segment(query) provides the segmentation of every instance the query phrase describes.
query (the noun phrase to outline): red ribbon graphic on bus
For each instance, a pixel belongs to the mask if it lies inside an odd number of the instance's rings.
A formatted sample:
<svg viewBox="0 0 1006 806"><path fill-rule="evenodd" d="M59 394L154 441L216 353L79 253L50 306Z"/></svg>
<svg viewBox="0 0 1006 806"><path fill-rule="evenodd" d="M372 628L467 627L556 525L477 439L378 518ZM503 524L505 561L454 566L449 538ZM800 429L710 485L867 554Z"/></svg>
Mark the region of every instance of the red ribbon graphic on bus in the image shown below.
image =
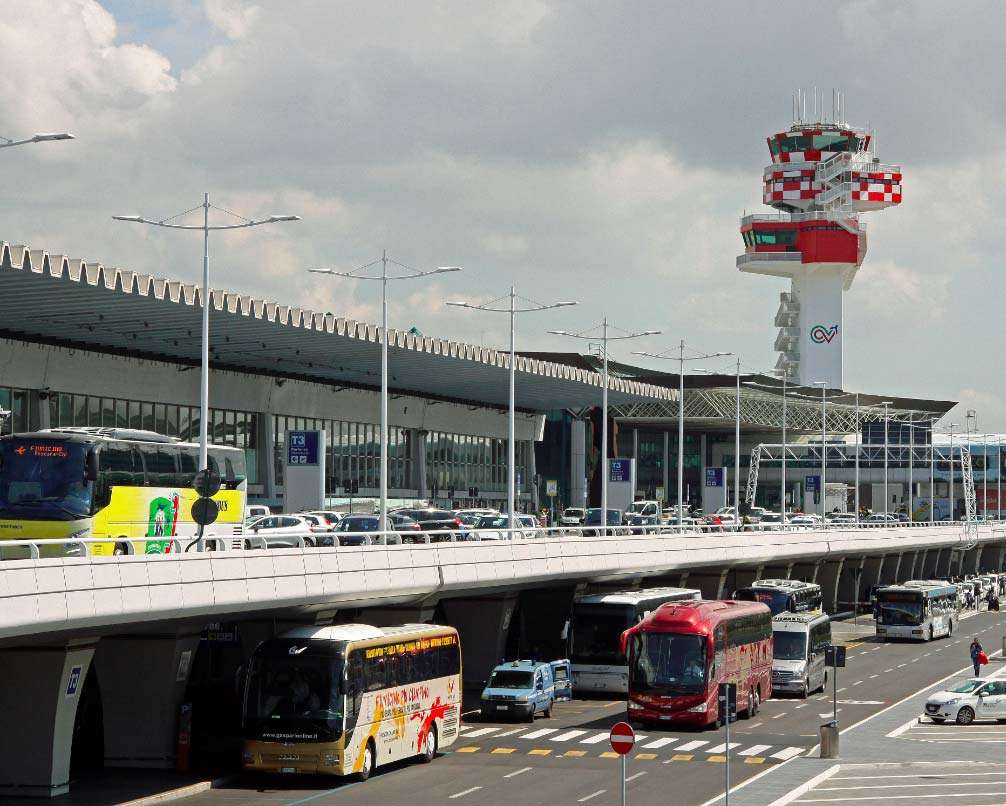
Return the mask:
<svg viewBox="0 0 1006 806"><path fill-rule="evenodd" d="M822 325L817 325L812 328L810 332L810 338L814 343L819 344L831 343L834 338L838 333L838 326L837 324L827 328Z"/></svg>
<svg viewBox="0 0 1006 806"><path fill-rule="evenodd" d="M425 744L426 739L436 719L442 719L446 716L449 706L448 704L442 704L439 696L434 701L428 713L424 716L422 712L414 713L411 715L411 719L415 720L419 719L423 720L417 739L417 753L421 753Z"/></svg>

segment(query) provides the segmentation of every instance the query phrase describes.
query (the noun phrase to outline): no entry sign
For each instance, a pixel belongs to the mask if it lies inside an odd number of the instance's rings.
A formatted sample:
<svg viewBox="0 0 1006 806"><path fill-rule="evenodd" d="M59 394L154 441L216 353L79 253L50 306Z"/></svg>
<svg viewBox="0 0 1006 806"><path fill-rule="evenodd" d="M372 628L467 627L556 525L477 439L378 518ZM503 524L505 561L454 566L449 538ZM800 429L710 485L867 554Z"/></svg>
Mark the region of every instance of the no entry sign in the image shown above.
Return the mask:
<svg viewBox="0 0 1006 806"><path fill-rule="evenodd" d="M633 749L635 741L635 735L631 726L627 723L623 722L619 722L612 726L609 736L609 741L613 751L621 755L628 754Z"/></svg>

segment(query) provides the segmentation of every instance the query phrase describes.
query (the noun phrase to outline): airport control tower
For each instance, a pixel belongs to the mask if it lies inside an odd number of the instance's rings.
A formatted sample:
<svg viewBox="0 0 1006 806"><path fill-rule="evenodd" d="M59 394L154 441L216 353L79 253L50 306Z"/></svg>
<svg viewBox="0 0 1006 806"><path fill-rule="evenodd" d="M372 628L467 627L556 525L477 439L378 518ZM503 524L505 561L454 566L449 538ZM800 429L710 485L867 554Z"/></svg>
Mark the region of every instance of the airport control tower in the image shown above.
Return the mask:
<svg viewBox="0 0 1006 806"><path fill-rule="evenodd" d="M859 215L901 203L901 167L880 163L872 152L872 134L844 123L842 94L833 92L832 116L812 112L813 123L806 117L806 97L800 93L794 96L793 123L788 130L767 138L772 162L764 171L763 201L781 212L745 216L740 223L746 252L736 259L741 272L791 278L791 290L783 293L774 322L779 329L774 348L780 353L776 366L793 381L806 385L823 380L830 389L843 387L843 293L850 288L867 250L867 233Z"/></svg>

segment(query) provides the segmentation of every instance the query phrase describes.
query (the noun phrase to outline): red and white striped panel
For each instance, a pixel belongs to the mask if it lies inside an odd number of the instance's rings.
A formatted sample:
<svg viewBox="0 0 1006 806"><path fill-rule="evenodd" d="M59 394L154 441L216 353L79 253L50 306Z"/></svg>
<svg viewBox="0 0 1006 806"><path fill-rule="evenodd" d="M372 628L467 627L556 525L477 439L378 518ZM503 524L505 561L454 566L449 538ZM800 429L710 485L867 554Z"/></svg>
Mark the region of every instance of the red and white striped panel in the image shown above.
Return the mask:
<svg viewBox="0 0 1006 806"><path fill-rule="evenodd" d="M878 202L894 204L900 204L902 200L902 195L900 191L900 186L894 186L897 190L892 189L888 192L880 191L872 191L858 190L852 191L852 201L871 202Z"/></svg>

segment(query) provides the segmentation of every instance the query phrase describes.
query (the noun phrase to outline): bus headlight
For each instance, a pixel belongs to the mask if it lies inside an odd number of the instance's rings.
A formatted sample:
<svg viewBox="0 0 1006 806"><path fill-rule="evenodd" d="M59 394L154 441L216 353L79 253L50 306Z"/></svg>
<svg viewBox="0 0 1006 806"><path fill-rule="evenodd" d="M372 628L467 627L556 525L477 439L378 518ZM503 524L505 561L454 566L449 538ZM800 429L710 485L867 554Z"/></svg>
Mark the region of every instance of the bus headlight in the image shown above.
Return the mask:
<svg viewBox="0 0 1006 806"><path fill-rule="evenodd" d="M249 752L245 751L242 755L243 763L248 764L253 764L255 759L253 754Z"/></svg>
<svg viewBox="0 0 1006 806"><path fill-rule="evenodd" d="M707 713L707 705L704 701L703 703L688 709L687 710L688 713Z"/></svg>
<svg viewBox="0 0 1006 806"><path fill-rule="evenodd" d="M628 704L628 710L642 710L643 706L638 703L630 701Z"/></svg>
<svg viewBox="0 0 1006 806"><path fill-rule="evenodd" d="M527 703L528 701L528 696L524 695L523 695L515 697L515 701L518 702L523 703Z"/></svg>
<svg viewBox="0 0 1006 806"><path fill-rule="evenodd" d="M327 753L322 756L322 762L324 766L337 766L339 763L339 758L338 754Z"/></svg>

